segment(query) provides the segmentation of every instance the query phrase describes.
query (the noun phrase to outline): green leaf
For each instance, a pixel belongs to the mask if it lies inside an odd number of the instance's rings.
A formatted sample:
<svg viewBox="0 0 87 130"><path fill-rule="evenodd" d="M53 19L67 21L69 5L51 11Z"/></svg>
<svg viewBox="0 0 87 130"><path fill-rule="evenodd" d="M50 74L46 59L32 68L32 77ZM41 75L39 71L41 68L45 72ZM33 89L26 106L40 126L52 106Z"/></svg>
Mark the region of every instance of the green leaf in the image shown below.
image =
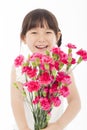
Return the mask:
<svg viewBox="0 0 87 130"><path fill-rule="evenodd" d="M40 63L40 59L38 58L36 58L36 62L35 60L37 67Z"/></svg>
<svg viewBox="0 0 87 130"><path fill-rule="evenodd" d="M38 94L37 92L34 92L34 95L35 97L39 95Z"/></svg>
<svg viewBox="0 0 87 130"><path fill-rule="evenodd" d="M56 69L54 69L52 70L52 74L55 78L57 74L57 73Z"/></svg>
<svg viewBox="0 0 87 130"><path fill-rule="evenodd" d="M24 64L23 62L23 66L28 66L29 64L29 62L25 62Z"/></svg>
<svg viewBox="0 0 87 130"><path fill-rule="evenodd" d="M71 54L72 53L72 49L69 48L68 50L68 54Z"/></svg>
<svg viewBox="0 0 87 130"><path fill-rule="evenodd" d="M52 54L52 56L54 60L58 60L59 58L60 57L56 54Z"/></svg>
<svg viewBox="0 0 87 130"><path fill-rule="evenodd" d="M70 55L68 58L68 62L71 63L72 59L72 57Z"/></svg>
<svg viewBox="0 0 87 130"><path fill-rule="evenodd" d="M78 62L77 60L77 64L81 63L82 59L82 57L79 57Z"/></svg>
<svg viewBox="0 0 87 130"><path fill-rule="evenodd" d="M43 92L43 96L46 97L47 93L46 95L46 92Z"/></svg>
<svg viewBox="0 0 87 130"><path fill-rule="evenodd" d="M34 62L32 62L32 66L35 67L36 67L36 63Z"/></svg>
<svg viewBox="0 0 87 130"><path fill-rule="evenodd" d="M36 67L40 65L40 59L38 58L36 58L34 62L32 62L33 67Z"/></svg>
<svg viewBox="0 0 87 130"><path fill-rule="evenodd" d="M46 70L49 70L49 64L45 63L44 66Z"/></svg>
<svg viewBox="0 0 87 130"><path fill-rule="evenodd" d="M61 62L59 66L59 70L61 70L63 68L64 64Z"/></svg>
<svg viewBox="0 0 87 130"><path fill-rule="evenodd" d="M22 94L25 98L26 97L26 93L23 89Z"/></svg>
<svg viewBox="0 0 87 130"><path fill-rule="evenodd" d="M66 71L68 71L72 65L73 64L68 64L66 68Z"/></svg>
<svg viewBox="0 0 87 130"><path fill-rule="evenodd" d="M46 51L46 55L50 56L50 53L47 49Z"/></svg>
<svg viewBox="0 0 87 130"><path fill-rule="evenodd" d="M13 85L15 88L19 89L19 88L16 82L14 82Z"/></svg>

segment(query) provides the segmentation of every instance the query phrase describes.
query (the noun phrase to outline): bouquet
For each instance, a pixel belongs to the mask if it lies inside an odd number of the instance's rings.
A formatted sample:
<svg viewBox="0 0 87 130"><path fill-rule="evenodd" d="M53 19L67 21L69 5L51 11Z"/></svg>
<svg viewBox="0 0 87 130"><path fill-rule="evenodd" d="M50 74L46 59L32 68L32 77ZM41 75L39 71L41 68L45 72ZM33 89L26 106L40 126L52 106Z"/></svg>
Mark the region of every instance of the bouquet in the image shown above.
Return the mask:
<svg viewBox="0 0 87 130"><path fill-rule="evenodd" d="M66 53L59 48L57 47L53 48L49 51L46 51L46 54L35 53L31 55L28 55L27 59L22 55L17 56L17 57L14 61L15 67L21 67L21 74L24 75L26 80L24 84L23 82L23 90L21 91L23 95L28 103L33 115L34 121L34 130L39 130L44 128L47 127L49 121L51 116L51 112L54 106L55 107L59 107L61 103L61 99L60 97L62 96L66 98L69 94L69 87L67 87L71 84L71 80L69 70L71 71L79 64L84 60L85 62L87 59L87 51L81 49L75 52L78 57L76 60L73 56L73 49L76 49L76 46L70 43L68 45L67 43L68 51L67 53ZM19 87L15 81L14 85L18 90L19 88ZM26 91L27 88L27 93Z"/></svg>

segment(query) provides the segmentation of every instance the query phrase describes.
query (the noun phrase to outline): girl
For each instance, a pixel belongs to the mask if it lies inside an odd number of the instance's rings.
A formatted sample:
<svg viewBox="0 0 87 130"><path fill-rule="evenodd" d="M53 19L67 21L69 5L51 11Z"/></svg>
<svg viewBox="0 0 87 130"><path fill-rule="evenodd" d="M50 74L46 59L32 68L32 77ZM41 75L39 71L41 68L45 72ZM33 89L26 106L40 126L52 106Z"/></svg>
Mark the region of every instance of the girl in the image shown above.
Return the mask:
<svg viewBox="0 0 87 130"><path fill-rule="evenodd" d="M47 50L49 50L56 45L59 47L60 47L61 43L62 35L58 25L57 21L55 17L52 13L47 10L43 9L35 9L27 14L24 19L23 21L21 33L20 35L22 42L27 45L29 49L32 53L37 52L43 53ZM25 79L21 75L20 70L15 70L15 69L14 65L12 68L11 79L11 103L14 116L17 124L18 130L33 130L33 120L31 111L27 108L27 104L24 102L23 97L19 91L13 87L13 84L16 80L21 90L22 88L22 83L23 83ZM80 100L78 92L75 84L73 75L71 74L72 83L70 86L70 94L67 98L67 102L68 104L66 109L63 113L63 99L60 107L56 108L53 109L52 114L48 127L43 130L64 130L68 124L72 121L79 111L80 109Z"/></svg>

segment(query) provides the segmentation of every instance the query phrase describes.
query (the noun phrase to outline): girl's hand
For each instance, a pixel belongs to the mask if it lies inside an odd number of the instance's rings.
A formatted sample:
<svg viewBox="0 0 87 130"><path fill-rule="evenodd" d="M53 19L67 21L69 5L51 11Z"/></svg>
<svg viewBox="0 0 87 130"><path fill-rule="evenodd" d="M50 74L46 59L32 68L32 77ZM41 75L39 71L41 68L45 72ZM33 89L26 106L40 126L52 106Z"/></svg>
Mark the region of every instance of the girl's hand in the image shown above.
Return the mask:
<svg viewBox="0 0 87 130"><path fill-rule="evenodd" d="M24 129L27 130L32 130L28 128L29 129Z"/></svg>
<svg viewBox="0 0 87 130"><path fill-rule="evenodd" d="M52 123L48 124L48 126L44 129L41 130L64 130L62 128L55 123Z"/></svg>
<svg viewBox="0 0 87 130"><path fill-rule="evenodd" d="M28 128L26 129L23 130L32 130Z"/></svg>
<svg viewBox="0 0 87 130"><path fill-rule="evenodd" d="M26 129L21 129L24 130L32 130L28 128L24 128Z"/></svg>

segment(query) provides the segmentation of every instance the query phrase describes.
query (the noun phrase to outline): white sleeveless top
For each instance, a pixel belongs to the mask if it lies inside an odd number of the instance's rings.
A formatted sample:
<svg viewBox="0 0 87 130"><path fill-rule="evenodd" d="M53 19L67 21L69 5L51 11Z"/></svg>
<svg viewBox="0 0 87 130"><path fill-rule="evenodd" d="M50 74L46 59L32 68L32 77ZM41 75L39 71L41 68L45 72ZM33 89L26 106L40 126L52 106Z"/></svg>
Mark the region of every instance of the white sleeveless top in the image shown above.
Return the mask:
<svg viewBox="0 0 87 130"><path fill-rule="evenodd" d="M64 108L64 101L62 96L61 98L61 105L58 107L54 107L51 112L51 117L49 121L51 123L56 121L56 119L57 121L59 117L63 114ZM32 113L27 103L28 102L24 102L25 113L28 125L31 130L34 130L34 122ZM22 83L26 82L25 81L25 76L21 74L21 70L22 69L18 68L16 70L16 81L18 81ZM19 130L17 128L13 130Z"/></svg>

